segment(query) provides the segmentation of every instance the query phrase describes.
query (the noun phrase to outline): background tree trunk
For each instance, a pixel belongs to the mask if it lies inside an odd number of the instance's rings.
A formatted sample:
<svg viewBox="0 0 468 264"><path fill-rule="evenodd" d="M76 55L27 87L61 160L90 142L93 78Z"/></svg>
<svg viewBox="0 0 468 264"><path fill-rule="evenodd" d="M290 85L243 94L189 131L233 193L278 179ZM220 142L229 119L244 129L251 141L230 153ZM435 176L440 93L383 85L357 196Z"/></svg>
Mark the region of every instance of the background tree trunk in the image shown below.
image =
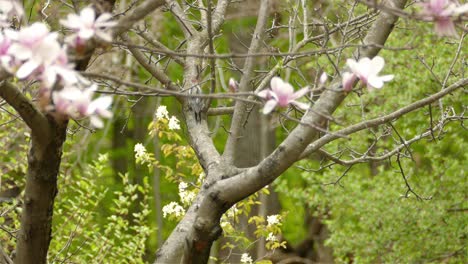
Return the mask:
<svg viewBox="0 0 468 264"><path fill-rule="evenodd" d="M21 228L17 237L17 252L15 263L22 264L33 263L35 264L46 263L48 249L51 238L52 219L53 211L54 199L57 193L57 180L62 154L62 146L66 137L66 132L67 122L63 121L56 121L52 116L48 116L48 123L51 134L49 138L38 138L33 136L30 145L30 150L28 156L28 170L21 222Z"/></svg>

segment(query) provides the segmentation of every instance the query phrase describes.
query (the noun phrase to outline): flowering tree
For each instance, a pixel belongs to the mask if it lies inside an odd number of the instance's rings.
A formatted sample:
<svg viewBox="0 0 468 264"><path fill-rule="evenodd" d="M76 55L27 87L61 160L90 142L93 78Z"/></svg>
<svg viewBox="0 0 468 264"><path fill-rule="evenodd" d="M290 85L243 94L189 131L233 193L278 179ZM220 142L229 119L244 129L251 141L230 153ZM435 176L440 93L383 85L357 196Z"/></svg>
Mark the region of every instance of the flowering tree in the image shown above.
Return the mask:
<svg viewBox="0 0 468 264"><path fill-rule="evenodd" d="M0 51L1 73L0 97L17 112L32 131L20 231L17 236L16 263L45 263L51 238L51 227L62 149L69 119L80 121L87 117L94 128L103 128L103 118L112 118L112 113L108 109L112 102L110 95L92 98L99 88L88 79L103 80L113 84L99 92L109 94L152 96L173 96L181 105L184 118L182 125L162 109L155 114L164 123L153 126L167 125L170 130L185 128L192 148L205 175L199 186L198 192L189 194L185 184L178 186L188 206L187 211L172 202L163 213L182 217L176 228L156 254L156 263L207 263L212 244L222 234L221 218L228 209L271 183L295 163L319 152L336 163L346 166L395 156L399 160L412 142L432 135L435 130L442 130L448 121L463 120L461 115L442 115L437 122L431 119L428 129L412 141L407 141L394 129L400 140L383 156L372 156L367 152L351 160L344 160L323 150L324 146L358 132L394 122L406 114L438 102L443 114L442 98L465 86L468 82L464 75L454 80L451 68L440 85L440 91L421 98L390 113L377 113L373 118L339 128L339 123L333 114L351 93L361 94L383 88L385 84L403 76L378 75L382 71L390 74L391 69L384 69L385 61L391 66L391 59L376 55L383 49L399 51L408 47L386 47L386 42L400 17L434 22L437 35L460 38L459 47L453 55L455 63L460 56L466 28L457 31L456 24L465 18L468 7L449 0L431 0L420 3L418 7L407 7L405 0L357 2L346 19L330 28L325 19L323 23L313 24L307 1L295 1L288 25L268 18L274 7L274 0L260 0L255 28L246 54L222 54L217 51L217 36L221 34L227 10L232 3L228 0L202 1L145 0L113 18L110 13L115 1L101 1L59 21L67 35L62 39L44 23L36 22L28 25L23 22L24 11L17 1L2 0L0 4ZM249 167L238 166L234 160L239 151L239 143L245 135L245 125L252 111L257 111L263 107L263 126L272 129L272 120L292 123L282 142L269 153L265 150L259 163ZM96 72L85 72L87 65L95 49L108 49L113 38L117 48L127 51L164 88L158 88ZM178 23L184 39L178 48L167 47L134 25L160 7L166 9ZM235 70L241 76L238 81L231 79L228 84L230 93L220 93L219 86L226 86L219 76L218 60L244 58L243 64ZM215 146L209 127L210 116L229 115L229 127L226 131L227 139L221 151ZM320 54L326 55L330 65L324 74L319 69L311 76L305 76L296 62ZM286 27L290 40L288 52L261 52L265 49L279 50L267 40L270 31ZM183 67L182 80L174 81L161 63L152 61L148 54L170 57L170 62ZM279 216L269 216L264 226L268 231L267 241L272 241ZM260 57L275 58L265 71L257 71L256 59ZM154 47L132 44L132 30ZM33 100L18 87L27 83L34 83ZM356 17L353 9L365 4L372 11ZM137 159L147 159L144 148L139 144L135 148ZM222 107L217 103L224 99L234 99L232 105ZM294 72L303 79L295 83L287 79ZM242 255L241 262L251 262L249 255ZM134 88L138 91L120 90L121 86ZM353 30L364 31L364 36L356 35ZM308 49L312 44L319 47L314 50ZM408 191L416 194L408 183ZM402 175L406 182L404 171L400 165Z"/></svg>

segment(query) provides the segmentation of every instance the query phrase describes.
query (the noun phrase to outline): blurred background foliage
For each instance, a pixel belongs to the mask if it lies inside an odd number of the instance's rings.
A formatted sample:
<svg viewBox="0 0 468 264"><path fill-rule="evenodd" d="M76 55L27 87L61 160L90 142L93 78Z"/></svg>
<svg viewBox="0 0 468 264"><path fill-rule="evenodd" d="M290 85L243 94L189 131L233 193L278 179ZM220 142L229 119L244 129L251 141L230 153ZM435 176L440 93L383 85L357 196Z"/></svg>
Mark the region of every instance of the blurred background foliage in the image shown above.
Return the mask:
<svg viewBox="0 0 468 264"><path fill-rule="evenodd" d="M280 238L288 243L286 249L276 249L276 253L300 247L313 234L313 242L303 257L319 260L321 255L331 255L336 263L465 263L467 257L468 215L468 184L466 178L467 134L462 122L452 122L440 133L413 143L401 159L402 168L414 193L409 193L395 156L382 161L345 166L333 164L322 155L315 154L286 171L270 188L278 195L280 203L277 207L282 218ZM153 260L155 251L178 223L175 218L162 218L162 206L180 199L177 178L160 172L157 166L148 171L147 165L135 164L134 146L141 142L158 163L173 169L174 174L187 170L189 165L178 167L181 161L173 155L160 155L161 146L174 143L172 139L149 136L149 126L159 105L167 105L169 113L183 120L179 104L172 98L155 98L115 96L114 117L101 131L90 131L71 120L59 181L59 192L55 202L53 237L49 257L50 263L147 263ZM432 34L432 24L401 20L385 46L408 49L382 51L380 55L386 59L385 73L395 74L395 79L380 90L369 92L363 88L351 93L334 115L341 125L330 123L330 129L334 130L393 111L439 90L460 44L456 39L441 39ZM29 132L11 108L2 103L0 111L0 188L0 244L10 255L14 250L24 180ZM339 139L323 147L329 153L342 152L341 158L347 160L368 150L375 138L382 138L372 149L373 153L383 153L392 149L399 141L399 135L407 140L430 129L430 114L435 122L442 116L465 111L466 93L460 91L443 98L441 109L437 103L409 114L387 125L353 134L350 140ZM246 52L241 43L248 44L255 25L255 5L249 2L243 7L236 5L229 11L221 34L215 41L217 53ZM279 73L297 88L313 84L320 70L332 76L336 74L330 60L339 60L341 68L354 48L344 48L341 54L307 56L293 63L301 72L282 69ZM125 53L114 48L91 63L92 71L115 69L123 77L158 87L158 83ZM182 50L183 35L170 13L158 11L143 24L157 39L169 47ZM356 16L372 11L361 5L353 7L340 1L309 1L308 8L316 18L330 23L341 23L351 9ZM241 222L236 221L225 229L226 237L237 238L231 241L221 240L218 255L214 255L212 262L229 262L221 253L225 244L235 256L252 249L258 238L242 231ZM225 88L230 77L238 79L239 75L232 66L243 62L234 60L217 60L217 86ZM266 41L271 51L287 52L291 44L288 29L278 28ZM222 151L230 118L224 116L210 118L216 145ZM297 8L297 1L276 1L271 21L287 24L292 8ZM447 80L449 84L466 75L466 54L462 52ZM157 63L167 64L166 71L175 82L182 82L183 68L164 58ZM288 135L284 128L294 128L294 122L283 120L281 125L274 122L277 144ZM46 10L52 27L58 27L51 15L70 12L69 8L57 3ZM252 220L251 208L259 205L256 195L237 206ZM259 58L260 69L267 70L282 63L282 58ZM45 1L26 1L26 5L34 21ZM325 46L333 47L345 41L336 33ZM179 145L188 146L185 128L182 123ZM196 187L198 175L190 175L184 180ZM365 32L365 26L355 33L355 45ZM317 49L324 43L312 43L305 46L304 50ZM231 106L233 101L225 100L212 103L218 106ZM265 219L253 218L258 223L257 228L265 227ZM122 0L117 10L124 10L129 3ZM293 40L302 39L299 30ZM147 53L151 62L159 59ZM28 89L29 96L34 96L34 89ZM193 19L198 19L199 14L193 13ZM135 43L142 40L135 35Z"/></svg>

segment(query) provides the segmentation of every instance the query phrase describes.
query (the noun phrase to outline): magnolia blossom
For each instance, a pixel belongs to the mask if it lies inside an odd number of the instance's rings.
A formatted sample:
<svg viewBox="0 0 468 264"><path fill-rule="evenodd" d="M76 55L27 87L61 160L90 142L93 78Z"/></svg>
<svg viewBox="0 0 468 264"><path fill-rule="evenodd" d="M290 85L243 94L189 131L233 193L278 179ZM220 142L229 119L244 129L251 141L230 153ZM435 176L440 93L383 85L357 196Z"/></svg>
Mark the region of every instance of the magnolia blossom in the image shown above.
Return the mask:
<svg viewBox="0 0 468 264"><path fill-rule="evenodd" d="M50 88L54 86L57 80L61 80L63 85L68 86L72 85L78 82L82 78L74 69L74 65L68 62L68 58L66 52L66 48L61 48L56 57L54 61L49 65L45 65L40 77L45 87Z"/></svg>
<svg viewBox="0 0 468 264"><path fill-rule="evenodd" d="M229 88L230 92L234 93L238 91L239 87L238 88L239 84L235 79L231 77L229 80Z"/></svg>
<svg viewBox="0 0 468 264"><path fill-rule="evenodd" d="M394 78L394 75L390 75L378 76L379 72L383 69L385 63L383 58L379 56L375 56L372 60L366 57L362 58L358 61L351 59L347 59L347 64L351 71L352 75L348 73L343 74L343 89L349 91L354 81L353 78L359 78L363 84L367 85L368 89L375 88L379 89L383 87L384 82L388 82Z"/></svg>
<svg viewBox="0 0 468 264"><path fill-rule="evenodd" d="M18 20L22 18L24 14L24 11L19 1L13 0L0 0L0 28L6 27L10 27L10 22L12 18L16 17Z"/></svg>
<svg viewBox="0 0 468 264"><path fill-rule="evenodd" d="M76 32L70 36L66 38L66 42L75 47L80 46L90 39L95 36L103 40L108 42L112 41L112 36L107 30L108 28L116 25L117 22L109 21L112 17L112 15L108 13L103 13L97 19L95 12L93 8L87 7L82 10L79 15L73 14L69 14L65 20L60 20L60 23L66 27Z"/></svg>
<svg viewBox="0 0 468 264"><path fill-rule="evenodd" d="M268 114L277 106L282 107L286 107L291 104L302 109L306 110L310 107L306 104L295 100L303 96L308 92L308 88L304 88L294 93L294 88L288 83L283 81L280 77L273 77L271 80L271 88L260 91L257 95L263 98L268 100L265 105L263 109L263 114Z"/></svg>
<svg viewBox="0 0 468 264"><path fill-rule="evenodd" d="M348 72L344 72L342 75L342 80L343 90L347 91L348 92L352 90L352 87L357 77L353 74Z"/></svg>
<svg viewBox="0 0 468 264"><path fill-rule="evenodd" d="M61 47L57 39L57 33L51 33L45 24L41 23L35 23L30 26L23 28L18 32L10 30L5 31L6 36L12 40L12 43L8 50L8 52L19 65L19 67L16 72L16 76L21 79L27 78L28 77L42 68L46 67L54 63L61 52Z"/></svg>
<svg viewBox="0 0 468 264"><path fill-rule="evenodd" d="M419 4L423 7L422 14L427 17L434 19L435 31L437 35L442 36L457 36L457 34L454 23L452 17L468 12L468 4L466 4L459 6L454 1L448 0L430 0Z"/></svg>
<svg viewBox="0 0 468 264"><path fill-rule="evenodd" d="M90 117L91 125L96 128L103 128L103 121L99 118L108 118L112 117L112 113L107 108L112 104L112 98L109 96L103 96L94 100L92 98L93 93L96 89L95 84L89 88L83 90L75 86L65 87L61 90L53 93L52 97L55 111L63 115L74 118Z"/></svg>

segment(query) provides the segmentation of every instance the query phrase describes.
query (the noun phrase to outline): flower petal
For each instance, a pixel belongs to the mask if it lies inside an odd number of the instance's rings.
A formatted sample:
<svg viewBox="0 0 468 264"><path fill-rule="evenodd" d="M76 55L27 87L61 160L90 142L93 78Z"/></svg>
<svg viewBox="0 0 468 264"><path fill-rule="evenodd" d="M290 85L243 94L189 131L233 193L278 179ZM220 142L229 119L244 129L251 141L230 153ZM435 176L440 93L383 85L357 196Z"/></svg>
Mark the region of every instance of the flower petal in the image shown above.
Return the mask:
<svg viewBox="0 0 468 264"><path fill-rule="evenodd" d="M383 68L385 64L385 62L383 58L379 56L375 56L370 62L370 67L368 72L368 76L377 75Z"/></svg>
<svg viewBox="0 0 468 264"><path fill-rule="evenodd" d="M26 78L35 70L39 67L39 64L31 60L29 61L28 61L21 66L16 73L17 78L21 79L25 79Z"/></svg>
<svg viewBox="0 0 468 264"><path fill-rule="evenodd" d="M271 91L269 89L265 89L257 93L257 97L258 96L262 98L268 99L271 98Z"/></svg>
<svg viewBox="0 0 468 264"><path fill-rule="evenodd" d="M268 114L276 107L277 103L277 101L275 100L270 100L266 102L264 107L263 110L263 114Z"/></svg>
<svg viewBox="0 0 468 264"><path fill-rule="evenodd" d="M294 100L299 98L303 96L309 92L309 88L306 87L306 88L301 89L296 92L289 97L289 100Z"/></svg>
<svg viewBox="0 0 468 264"><path fill-rule="evenodd" d="M291 101L290 103L295 106L299 108L304 110L308 110L310 108L309 104L296 101Z"/></svg>

